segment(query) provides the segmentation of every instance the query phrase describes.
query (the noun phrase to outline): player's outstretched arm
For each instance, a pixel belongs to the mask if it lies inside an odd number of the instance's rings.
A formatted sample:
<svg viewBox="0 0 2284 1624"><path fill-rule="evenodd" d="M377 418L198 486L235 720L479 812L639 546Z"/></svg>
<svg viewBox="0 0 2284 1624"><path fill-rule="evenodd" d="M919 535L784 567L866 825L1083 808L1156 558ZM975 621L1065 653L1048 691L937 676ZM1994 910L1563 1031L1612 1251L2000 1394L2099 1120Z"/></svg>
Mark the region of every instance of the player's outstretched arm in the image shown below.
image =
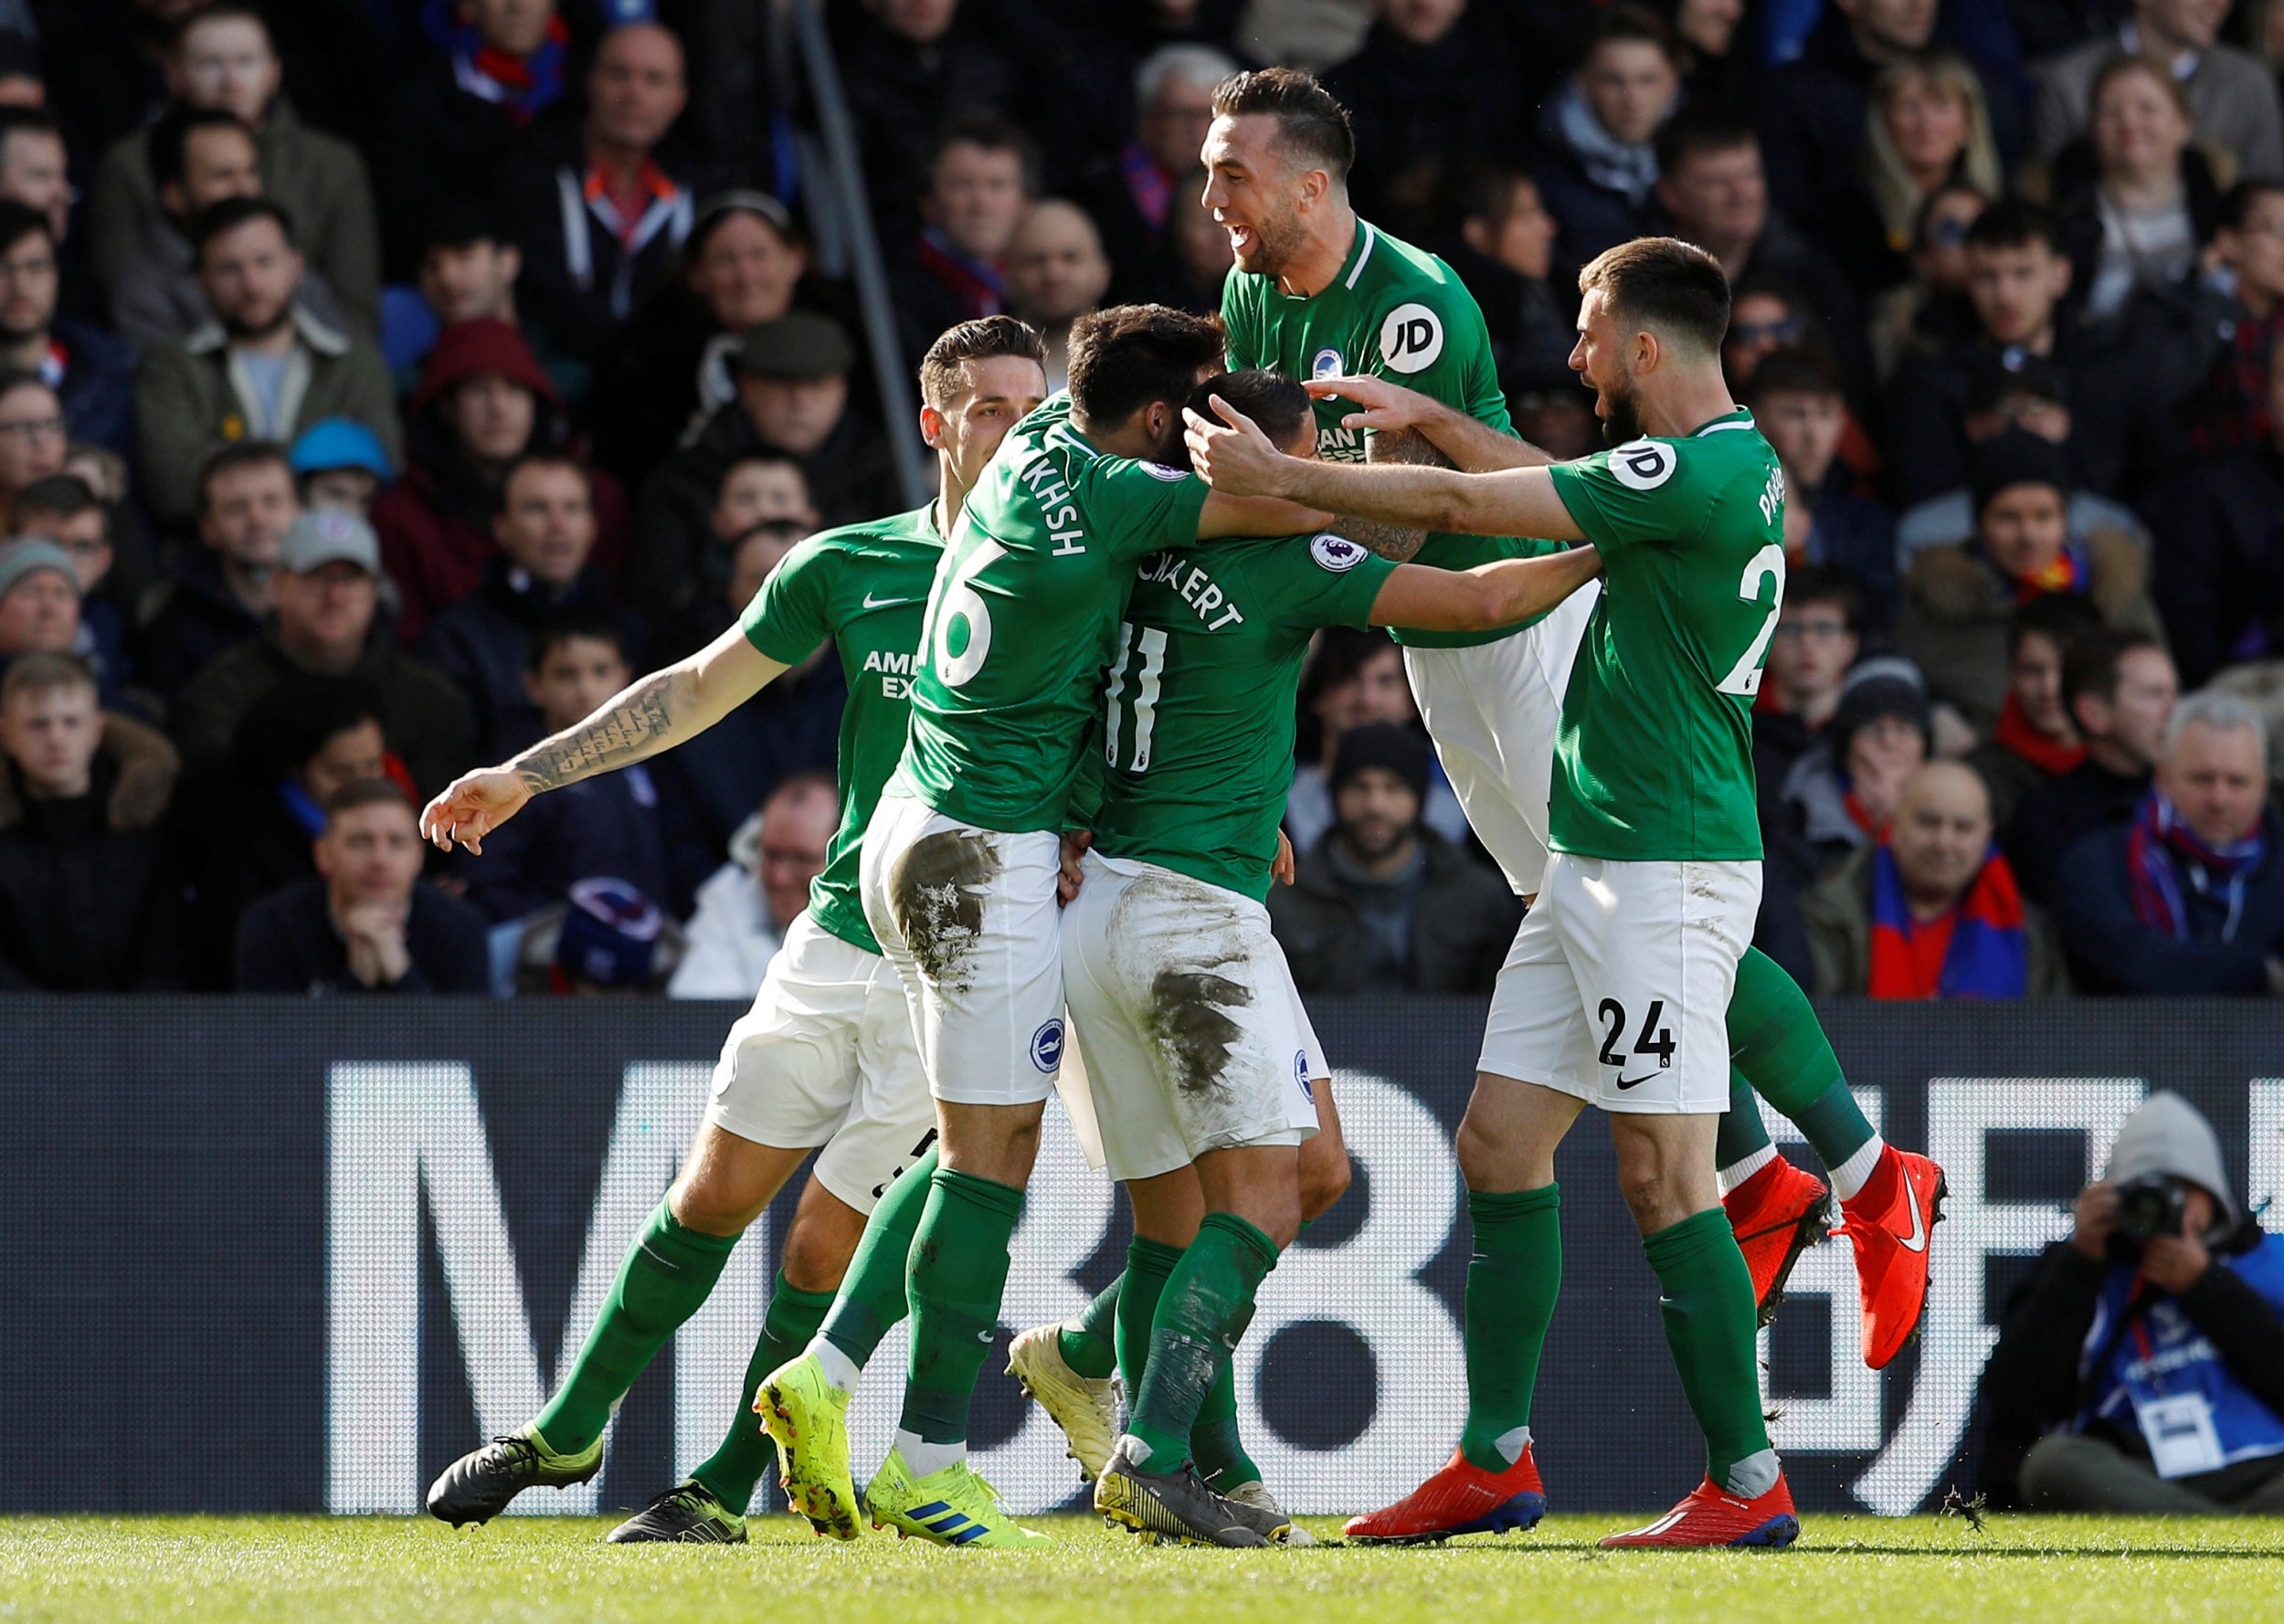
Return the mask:
<svg viewBox="0 0 2284 1624"><path fill-rule="evenodd" d="M1543 468L1519 469L1481 475L1421 466L1336 464L1289 457L1277 450L1249 418L1217 397L1211 403L1221 423L1185 409L1187 443L1193 469L1218 490L1233 495L1279 497L1315 509L1428 530L1493 535L1523 535L1570 541L1585 539Z"/></svg>
<svg viewBox="0 0 2284 1624"><path fill-rule="evenodd" d="M1306 385L1312 397L1349 399L1365 408L1342 419L1345 428L1372 430L1377 435L1417 433L1460 470L1473 473L1548 465L1554 459L1536 446L1496 429L1428 395L1370 375L1352 375L1309 381Z"/></svg>
<svg viewBox="0 0 2284 1624"><path fill-rule="evenodd" d="M420 816L420 832L442 850L457 842L480 854L482 838L510 819L536 794L643 760L710 728L788 668L764 656L735 625L700 652L637 680L583 721L531 746L505 763L463 775L428 803Z"/></svg>
<svg viewBox="0 0 2284 1624"><path fill-rule="evenodd" d="M1477 631L1510 626L1548 611L1601 572L1600 557L1593 546L1584 546L1538 557L1505 560L1459 572L1412 564L1400 565L1390 573L1373 602L1369 617L1373 624L1437 631Z"/></svg>

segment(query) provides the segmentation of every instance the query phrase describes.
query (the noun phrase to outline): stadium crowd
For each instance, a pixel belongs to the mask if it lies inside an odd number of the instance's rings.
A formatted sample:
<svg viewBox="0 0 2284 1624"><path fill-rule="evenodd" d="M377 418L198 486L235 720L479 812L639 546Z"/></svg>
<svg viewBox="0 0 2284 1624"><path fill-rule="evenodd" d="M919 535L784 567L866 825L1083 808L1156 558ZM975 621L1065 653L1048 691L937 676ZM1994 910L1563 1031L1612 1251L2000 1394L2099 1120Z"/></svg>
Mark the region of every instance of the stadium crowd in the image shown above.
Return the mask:
<svg viewBox="0 0 2284 1624"><path fill-rule="evenodd" d="M824 859L843 679L825 652L671 755L550 796L479 854L422 855L413 806L460 773L578 719L640 671L714 638L807 533L905 507L873 366L906 371L944 326L1004 310L1045 333L1056 385L1072 321L1106 301L1217 310L1231 248L1199 198L1211 87L1240 65L1309 65L1355 115L1359 211L1449 259L1484 308L1517 429L1560 458L1594 444L1591 398L1567 369L1578 267L1629 236L1670 231L1713 252L1736 290L1725 366L1784 463L1791 574L1754 718L1768 881L1757 941L1816 992L1898 998L2284 992L2284 828L2270 805L2284 680L2284 4L2102 0L842 0L828 15L892 292L898 355L872 357L852 287L825 275L795 139L811 110L779 100L754 8L646 0L0 0L0 987L748 995ZM1311 657L1288 814L1299 880L1272 908L1303 990L1487 991L1519 910L1460 817L1385 637L1333 632Z"/></svg>

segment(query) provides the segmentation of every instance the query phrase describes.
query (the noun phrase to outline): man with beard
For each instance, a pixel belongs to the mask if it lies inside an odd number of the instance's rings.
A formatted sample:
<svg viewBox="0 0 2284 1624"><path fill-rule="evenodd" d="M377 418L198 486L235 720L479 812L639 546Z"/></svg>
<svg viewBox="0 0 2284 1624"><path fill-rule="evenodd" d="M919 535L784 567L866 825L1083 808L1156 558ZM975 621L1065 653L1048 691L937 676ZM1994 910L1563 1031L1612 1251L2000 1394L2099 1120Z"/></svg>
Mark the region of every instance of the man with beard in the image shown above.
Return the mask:
<svg viewBox="0 0 2284 1624"><path fill-rule="evenodd" d="M198 280L217 318L184 338L156 345L146 356L138 399L140 465L146 499L162 522L180 523L195 516L198 471L216 442L254 438L290 442L304 426L329 417L348 417L375 430L395 463L402 458L399 428L386 366L374 347L315 319L297 301L304 266L283 208L264 197L231 197L213 205L193 225Z"/></svg>
<svg viewBox="0 0 2284 1624"><path fill-rule="evenodd" d="M58 393L70 439L98 443L124 456L132 450L135 353L112 335L58 314L61 282L57 239L48 216L22 203L0 197L0 366L37 375Z"/></svg>

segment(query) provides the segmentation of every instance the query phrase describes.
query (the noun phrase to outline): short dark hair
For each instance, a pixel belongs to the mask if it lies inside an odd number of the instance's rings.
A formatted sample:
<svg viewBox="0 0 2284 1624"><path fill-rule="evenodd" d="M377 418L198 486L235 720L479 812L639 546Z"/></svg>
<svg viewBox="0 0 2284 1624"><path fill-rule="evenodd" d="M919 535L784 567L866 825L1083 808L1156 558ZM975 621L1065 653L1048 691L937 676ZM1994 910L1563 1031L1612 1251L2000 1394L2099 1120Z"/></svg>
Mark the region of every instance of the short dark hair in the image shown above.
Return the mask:
<svg viewBox="0 0 2284 1624"><path fill-rule="evenodd" d="M2061 694L2065 708L2074 722L2078 720L2076 706L2079 697L2096 697L2108 703L2115 699L2123 658L2141 649L2163 652L2163 642L2149 632L2100 626L2088 628L2070 642L2065 653L2061 676Z"/></svg>
<svg viewBox="0 0 2284 1624"><path fill-rule="evenodd" d="M1803 607L1813 604L1831 605L1841 609L1849 630L1860 633L1867 607L1867 595L1856 577L1844 570L1805 564L1787 572L1783 598L1784 608Z"/></svg>
<svg viewBox="0 0 2284 1624"><path fill-rule="evenodd" d="M1217 422L1210 402L1215 395L1253 420L1272 442L1281 448L1313 421L1313 405L1305 388L1294 380L1268 369L1252 368L1218 374L1197 385L1186 403L1190 410Z"/></svg>
<svg viewBox="0 0 2284 1624"><path fill-rule="evenodd" d="M22 388L37 387L61 399L54 387L37 373L14 367L0 367L0 399Z"/></svg>
<svg viewBox="0 0 2284 1624"><path fill-rule="evenodd" d="M1809 345L1790 345L1774 350L1761 359L1742 391L1743 403L1752 406L1777 394L1802 394L1824 396L1845 396L1845 380L1837 361L1827 351ZM1788 597L1792 591L1788 580Z"/></svg>
<svg viewBox="0 0 2284 1624"><path fill-rule="evenodd" d="M8 664L5 676L0 676L0 706L19 694L33 694L58 690L73 690L86 692L100 699L100 686L88 664L75 656L64 653L32 651L19 655Z"/></svg>
<svg viewBox="0 0 2284 1624"><path fill-rule="evenodd" d="M959 392L961 364L1001 357L1027 358L1044 365L1047 353L1043 337L1028 324L1010 315L999 314L959 322L939 334L923 356L917 374L923 402L941 412Z"/></svg>
<svg viewBox="0 0 2284 1624"><path fill-rule="evenodd" d="M498 483L493 511L500 513L507 511L510 490L518 476L526 469L534 467L566 468L576 473L592 499L594 487L592 471L576 457L560 448L528 448L510 460Z"/></svg>
<svg viewBox="0 0 2284 1624"><path fill-rule="evenodd" d="M922 195L932 190L941 161L951 147L963 144L975 146L988 152L1012 152L1019 159L1026 193L1035 193L1038 187L1039 151L1029 133L1011 121L995 114L977 113L956 117L942 126L929 144L920 175Z"/></svg>
<svg viewBox="0 0 2284 1624"><path fill-rule="evenodd" d="M43 134L63 141L62 127L52 114L44 109L0 105L0 151L4 151L9 140L20 133Z"/></svg>
<svg viewBox="0 0 2284 1624"><path fill-rule="evenodd" d="M2265 195L2284 195L2284 181L2255 178L2239 181L2223 197L2216 222L2217 228L2237 230L2244 228L2252 206Z"/></svg>
<svg viewBox="0 0 2284 1624"><path fill-rule="evenodd" d="M1179 406L1190 398L1201 370L1219 368L1224 357L1226 338L1219 318L1195 315L1157 304L1116 306L1082 315L1073 323L1068 341L1068 383L1074 406L1088 421L1104 427L1120 424L1154 401Z"/></svg>
<svg viewBox="0 0 2284 1624"><path fill-rule="evenodd" d="M236 130L252 142L252 132L235 114L221 109L197 109L175 102L152 125L148 140L147 157L150 177L155 188L184 182L186 175L187 151L191 136L199 130L227 128Z"/></svg>
<svg viewBox="0 0 2284 1624"><path fill-rule="evenodd" d="M379 693L367 680L354 677L302 673L272 688L248 706L232 738L232 756L239 772L265 786L286 772L301 768L333 737L366 722L382 723L384 708Z"/></svg>
<svg viewBox="0 0 2284 1624"><path fill-rule="evenodd" d="M263 196L236 196L221 199L201 211L192 222L191 232L195 263L203 266L206 248L215 237L256 220L267 219L274 222L291 248L294 241L291 217L277 201Z"/></svg>
<svg viewBox="0 0 2284 1624"><path fill-rule="evenodd" d="M262 10L249 0L208 0L180 19L167 36L166 45L170 51L179 48L184 38L191 29L207 21L235 19L253 22L260 27L272 53L276 53L276 45Z"/></svg>
<svg viewBox="0 0 2284 1624"><path fill-rule="evenodd" d="M1602 290L1612 311L1648 330L1663 332L1709 354L1717 353L1728 329L1730 306L1729 284L1718 260L1704 250L1674 237L1638 237L1603 251L1580 271L1578 285L1581 295Z"/></svg>
<svg viewBox="0 0 2284 1624"><path fill-rule="evenodd" d="M210 510L212 484L220 475L244 468L273 464L291 479L290 449L280 442L259 439L246 439L227 443L216 449L199 467L196 482L198 515L202 517Z"/></svg>
<svg viewBox="0 0 2284 1624"><path fill-rule="evenodd" d="M1676 68L1681 66L1681 48L1672 27L1660 16L1642 5L1623 0L1604 10L1592 27L1582 58L1591 57L1595 49L1607 42L1644 42L1657 47Z"/></svg>
<svg viewBox="0 0 2284 1624"><path fill-rule="evenodd" d="M2053 640L2065 656L2081 635L2104 624L2099 611L2089 598L2074 593L2046 593L2017 607L2009 626L2008 650L2010 663L2026 637L2038 634Z"/></svg>
<svg viewBox="0 0 2284 1624"><path fill-rule="evenodd" d="M543 670L548 656L566 643L580 639L608 643L624 663L627 655L625 633L618 622L602 607L587 605L566 605L544 616L531 635L527 666L534 675Z"/></svg>
<svg viewBox="0 0 2284 1624"><path fill-rule="evenodd" d="M324 808L330 821L352 811L376 805L392 805L403 808L409 814L417 813L413 802L402 786L390 778L378 777L353 781L335 791L326 801Z"/></svg>
<svg viewBox="0 0 2284 1624"><path fill-rule="evenodd" d="M2060 220L2052 210L2017 195L2009 195L1992 201L1977 216L1966 234L1965 242L1971 248L2001 248L2042 246L2057 257L2067 257L2067 249Z"/></svg>
<svg viewBox="0 0 2284 1624"><path fill-rule="evenodd" d="M92 510L104 513L108 521L109 508L78 474L59 473L35 480L17 493L10 518L20 525L24 514L35 511L68 521Z"/></svg>
<svg viewBox="0 0 2284 1624"><path fill-rule="evenodd" d="M1355 139L1348 110L1311 74L1296 69L1272 68L1236 73L1217 86L1211 109L1215 117L1274 116L1280 124L1274 146L1280 153L1324 168L1336 183L1344 184L1356 158Z"/></svg>
<svg viewBox="0 0 2284 1624"><path fill-rule="evenodd" d="M37 232L48 237L52 248L54 242L52 224L46 213L14 199L0 199L0 254L10 251L27 236Z"/></svg>
<svg viewBox="0 0 2284 1624"><path fill-rule="evenodd" d="M1659 174L1671 174L1687 160L1700 153L1729 152L1746 146L1759 147L1760 136L1754 124L1736 116L1710 110L1685 111L1669 120L1658 132L1654 141Z"/></svg>

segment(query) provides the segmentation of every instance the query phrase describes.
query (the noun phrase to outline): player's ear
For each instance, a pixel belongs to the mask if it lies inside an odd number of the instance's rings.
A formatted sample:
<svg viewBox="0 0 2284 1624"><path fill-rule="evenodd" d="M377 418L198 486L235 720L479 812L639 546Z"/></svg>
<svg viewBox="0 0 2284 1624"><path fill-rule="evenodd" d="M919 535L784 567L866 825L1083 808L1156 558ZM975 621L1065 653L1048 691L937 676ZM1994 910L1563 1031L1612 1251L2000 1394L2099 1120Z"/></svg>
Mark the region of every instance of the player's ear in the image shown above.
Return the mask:
<svg viewBox="0 0 2284 1624"><path fill-rule="evenodd" d="M918 414L919 430L924 442L931 449L942 449L946 423L944 416L933 406L923 404Z"/></svg>

